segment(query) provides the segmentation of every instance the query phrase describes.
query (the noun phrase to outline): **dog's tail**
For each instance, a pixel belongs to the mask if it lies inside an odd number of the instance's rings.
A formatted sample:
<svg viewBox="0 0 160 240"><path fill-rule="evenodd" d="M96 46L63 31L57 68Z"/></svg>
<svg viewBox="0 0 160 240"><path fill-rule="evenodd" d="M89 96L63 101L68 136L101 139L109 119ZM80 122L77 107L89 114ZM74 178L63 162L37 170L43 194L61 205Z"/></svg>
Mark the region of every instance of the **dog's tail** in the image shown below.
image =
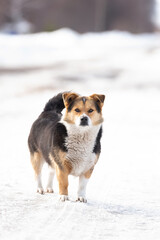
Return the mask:
<svg viewBox="0 0 160 240"><path fill-rule="evenodd" d="M64 93L59 93L59 94L55 96L48 101L45 106L44 111L45 112L53 111L57 113L61 113L64 108L65 108L62 95Z"/></svg>

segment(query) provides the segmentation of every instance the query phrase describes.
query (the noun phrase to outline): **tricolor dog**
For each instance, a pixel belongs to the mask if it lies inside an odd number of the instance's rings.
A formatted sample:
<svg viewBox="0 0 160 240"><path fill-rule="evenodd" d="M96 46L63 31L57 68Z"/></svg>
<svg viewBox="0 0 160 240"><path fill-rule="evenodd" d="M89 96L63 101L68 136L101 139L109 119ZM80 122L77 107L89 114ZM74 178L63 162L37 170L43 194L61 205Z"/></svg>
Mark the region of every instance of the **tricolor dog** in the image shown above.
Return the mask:
<svg viewBox="0 0 160 240"><path fill-rule="evenodd" d="M105 96L103 95L94 94L88 97L78 95L79 94L68 92L64 93L60 93L49 100L45 106L44 110L33 124L29 135L28 142L33 169L34 169L37 182L37 190L40 194L44 193L41 180L41 172L44 162L48 163L50 170L46 192L53 193L53 188L52 184L54 175L56 173L59 185L60 200L63 201L68 200L68 176L71 175L79 177L79 184L77 196L77 201L83 202L87 202L86 197L86 189L87 183L93 171L94 167L98 160L101 150L102 122L103 124L102 109L104 102ZM64 108L64 114L61 113Z"/></svg>

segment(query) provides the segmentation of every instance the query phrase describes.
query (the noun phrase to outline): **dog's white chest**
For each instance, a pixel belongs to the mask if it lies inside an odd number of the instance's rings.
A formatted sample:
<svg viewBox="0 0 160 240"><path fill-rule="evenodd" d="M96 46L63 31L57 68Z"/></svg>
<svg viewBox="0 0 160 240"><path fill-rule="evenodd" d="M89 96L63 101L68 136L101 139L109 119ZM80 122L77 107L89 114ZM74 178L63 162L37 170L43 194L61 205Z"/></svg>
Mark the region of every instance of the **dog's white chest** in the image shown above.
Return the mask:
<svg viewBox="0 0 160 240"><path fill-rule="evenodd" d="M72 166L72 170L71 174L75 176L78 176L86 172L93 166L94 166L96 159L96 154L92 152L95 144L96 138L96 137L98 133L99 127L89 127L87 130L82 127L78 128L73 126L66 130L68 130L68 136L66 139L66 146L68 151L66 156L69 161L71 162Z"/></svg>

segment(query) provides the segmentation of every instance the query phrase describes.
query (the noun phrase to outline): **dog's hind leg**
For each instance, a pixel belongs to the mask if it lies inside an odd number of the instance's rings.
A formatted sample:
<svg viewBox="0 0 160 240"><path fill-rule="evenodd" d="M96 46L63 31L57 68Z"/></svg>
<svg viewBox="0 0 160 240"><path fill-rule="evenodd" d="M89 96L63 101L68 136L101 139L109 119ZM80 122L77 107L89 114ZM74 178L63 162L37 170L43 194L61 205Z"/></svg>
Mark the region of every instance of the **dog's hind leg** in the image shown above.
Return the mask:
<svg viewBox="0 0 160 240"><path fill-rule="evenodd" d="M35 153L31 154L31 160L32 166L34 170L35 174L35 178L37 182L37 192L41 194L44 194L44 191L42 185L41 176L41 172L44 162L44 161L41 154L38 152L33 152Z"/></svg>
<svg viewBox="0 0 160 240"><path fill-rule="evenodd" d="M49 193L53 193L54 192L53 189L53 181L55 173L55 169L54 168L49 166L49 174L47 186L47 190L45 190Z"/></svg>

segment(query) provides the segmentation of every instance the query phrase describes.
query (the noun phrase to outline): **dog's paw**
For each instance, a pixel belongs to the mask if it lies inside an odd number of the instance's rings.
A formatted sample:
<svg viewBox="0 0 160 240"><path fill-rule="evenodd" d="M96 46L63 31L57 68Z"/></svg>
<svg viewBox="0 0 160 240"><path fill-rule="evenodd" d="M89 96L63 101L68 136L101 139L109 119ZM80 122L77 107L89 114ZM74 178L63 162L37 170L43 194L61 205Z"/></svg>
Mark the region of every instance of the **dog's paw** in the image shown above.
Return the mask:
<svg viewBox="0 0 160 240"><path fill-rule="evenodd" d="M44 192L43 188L37 188L37 193L42 194L44 194Z"/></svg>
<svg viewBox="0 0 160 240"><path fill-rule="evenodd" d="M82 197L78 196L76 200L77 201L85 203L87 203L87 199L84 197Z"/></svg>
<svg viewBox="0 0 160 240"><path fill-rule="evenodd" d="M68 195L60 195L59 198L60 201L63 202L69 200Z"/></svg>
<svg viewBox="0 0 160 240"><path fill-rule="evenodd" d="M48 187L46 190L47 193L54 193L54 190L53 189Z"/></svg>

